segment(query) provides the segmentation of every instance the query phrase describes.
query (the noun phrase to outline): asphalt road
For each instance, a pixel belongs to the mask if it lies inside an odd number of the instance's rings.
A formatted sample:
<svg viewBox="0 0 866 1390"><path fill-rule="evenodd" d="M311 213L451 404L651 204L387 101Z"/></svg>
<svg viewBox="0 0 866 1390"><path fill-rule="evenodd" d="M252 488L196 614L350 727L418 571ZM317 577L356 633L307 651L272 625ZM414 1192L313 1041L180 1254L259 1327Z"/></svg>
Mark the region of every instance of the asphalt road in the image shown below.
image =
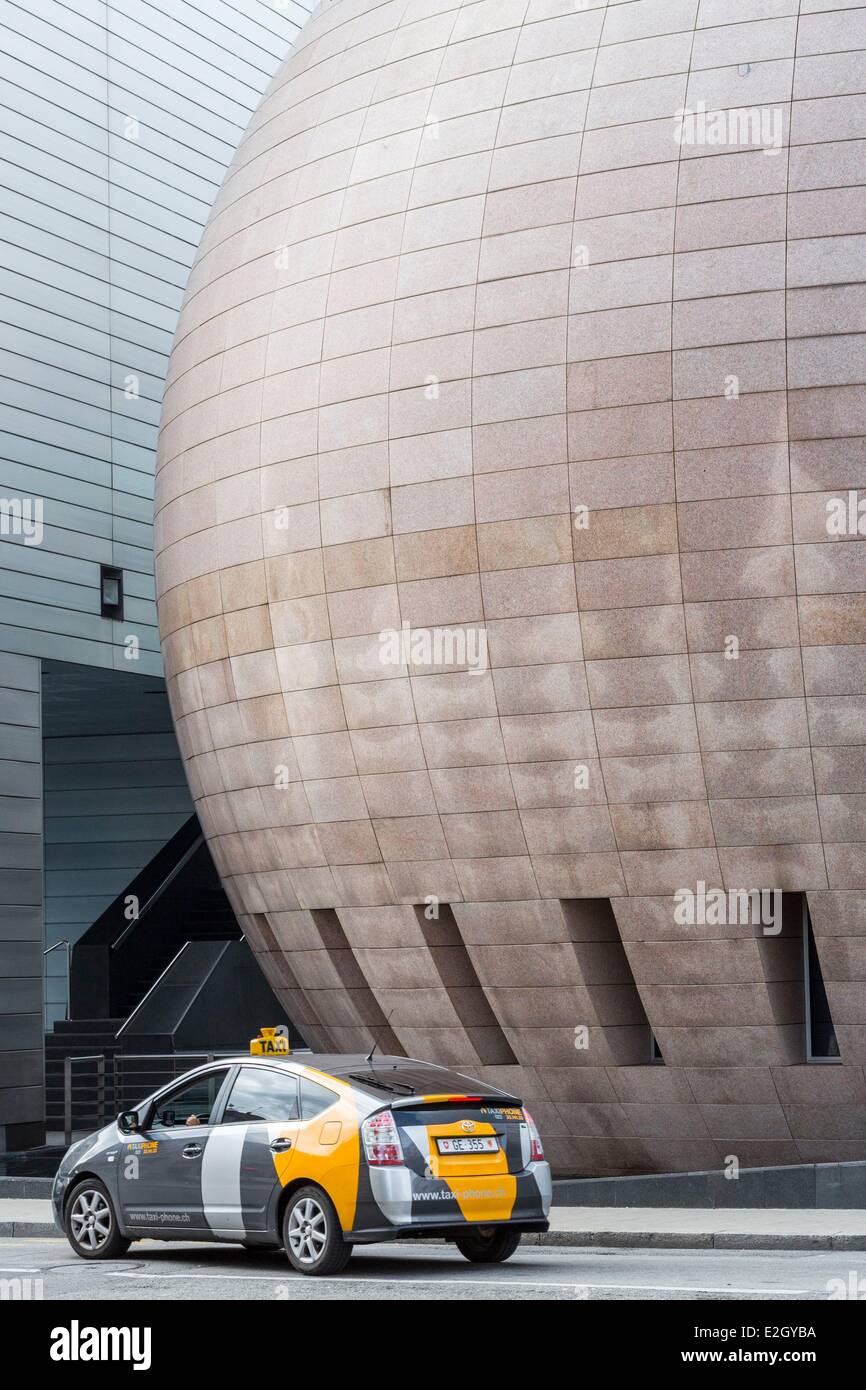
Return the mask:
<svg viewBox="0 0 866 1390"><path fill-rule="evenodd" d="M334 1279L315 1279L294 1274L283 1255L249 1253L238 1247L140 1242L121 1261L89 1264L72 1255L64 1240L0 1239L0 1299L10 1280L26 1280L46 1300L326 1300L632 1300L827 1300L829 1281L866 1277L866 1254L770 1252L525 1248L504 1265L490 1268L469 1265L450 1248L418 1245L368 1247L354 1254L346 1273Z"/></svg>

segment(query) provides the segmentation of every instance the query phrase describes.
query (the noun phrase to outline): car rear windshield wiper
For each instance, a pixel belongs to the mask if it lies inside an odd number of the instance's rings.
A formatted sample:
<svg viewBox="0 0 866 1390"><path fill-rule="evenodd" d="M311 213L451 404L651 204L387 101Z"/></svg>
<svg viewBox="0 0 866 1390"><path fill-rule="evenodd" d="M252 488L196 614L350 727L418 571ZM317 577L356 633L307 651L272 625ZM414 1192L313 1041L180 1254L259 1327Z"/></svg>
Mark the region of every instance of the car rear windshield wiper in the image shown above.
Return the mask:
<svg viewBox="0 0 866 1390"><path fill-rule="evenodd" d="M396 1081L385 1081L380 1079L372 1073L351 1073L348 1078L362 1084L394 1094L401 1094L410 1095L414 1094L415 1087Z"/></svg>

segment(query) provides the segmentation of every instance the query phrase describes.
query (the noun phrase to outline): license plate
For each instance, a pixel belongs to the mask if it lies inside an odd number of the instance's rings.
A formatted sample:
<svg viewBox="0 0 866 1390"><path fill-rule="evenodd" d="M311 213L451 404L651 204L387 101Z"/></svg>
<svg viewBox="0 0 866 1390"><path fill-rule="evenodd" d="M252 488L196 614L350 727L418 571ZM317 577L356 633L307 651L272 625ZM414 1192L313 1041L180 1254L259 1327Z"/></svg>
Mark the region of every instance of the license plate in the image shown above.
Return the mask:
<svg viewBox="0 0 866 1390"><path fill-rule="evenodd" d="M494 1136L473 1137L437 1138L438 1153L445 1155L497 1152L499 1148L498 1139Z"/></svg>

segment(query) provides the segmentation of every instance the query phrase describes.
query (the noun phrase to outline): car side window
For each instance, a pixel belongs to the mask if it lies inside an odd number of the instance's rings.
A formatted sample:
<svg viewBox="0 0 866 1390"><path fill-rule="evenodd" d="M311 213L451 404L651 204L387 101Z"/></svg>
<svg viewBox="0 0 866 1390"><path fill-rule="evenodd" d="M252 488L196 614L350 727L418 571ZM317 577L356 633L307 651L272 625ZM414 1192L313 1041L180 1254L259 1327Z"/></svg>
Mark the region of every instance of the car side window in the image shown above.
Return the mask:
<svg viewBox="0 0 866 1390"><path fill-rule="evenodd" d="M228 1068L220 1071L206 1073L164 1095L157 1101L149 1127L155 1129L181 1126L191 1128L208 1123L218 1094L228 1073Z"/></svg>
<svg viewBox="0 0 866 1390"><path fill-rule="evenodd" d="M301 1119L308 1120L314 1118L338 1100L339 1096L334 1092L303 1077L300 1080L300 1091Z"/></svg>
<svg viewBox="0 0 866 1390"><path fill-rule="evenodd" d="M264 1067L242 1067L235 1081L228 1099L221 1123L226 1124L245 1122L280 1122L299 1119L298 1084L295 1074L281 1072Z"/></svg>

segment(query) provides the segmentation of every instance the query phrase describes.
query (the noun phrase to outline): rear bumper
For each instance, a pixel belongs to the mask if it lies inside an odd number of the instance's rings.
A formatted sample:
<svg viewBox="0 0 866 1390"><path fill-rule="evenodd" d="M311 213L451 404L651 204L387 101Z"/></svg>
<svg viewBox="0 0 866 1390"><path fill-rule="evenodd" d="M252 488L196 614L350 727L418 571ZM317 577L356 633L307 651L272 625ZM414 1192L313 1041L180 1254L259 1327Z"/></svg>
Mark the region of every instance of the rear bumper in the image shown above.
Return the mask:
<svg viewBox="0 0 866 1390"><path fill-rule="evenodd" d="M535 1220L525 1219L516 1220L454 1223L433 1223L427 1222L396 1227L391 1226L344 1233L346 1242L353 1245L369 1244L401 1240L445 1239L452 1240L482 1226L486 1229L492 1227L506 1227L522 1234L548 1232L549 1222L542 1218Z"/></svg>
<svg viewBox="0 0 866 1390"><path fill-rule="evenodd" d="M438 1178L403 1164L367 1166L362 1176L368 1185L356 1210L354 1228L356 1235L389 1227L395 1231L480 1225L508 1224L513 1225L547 1219L551 1207L552 1187L549 1165L544 1161L536 1161L517 1173L494 1173L456 1178Z"/></svg>

